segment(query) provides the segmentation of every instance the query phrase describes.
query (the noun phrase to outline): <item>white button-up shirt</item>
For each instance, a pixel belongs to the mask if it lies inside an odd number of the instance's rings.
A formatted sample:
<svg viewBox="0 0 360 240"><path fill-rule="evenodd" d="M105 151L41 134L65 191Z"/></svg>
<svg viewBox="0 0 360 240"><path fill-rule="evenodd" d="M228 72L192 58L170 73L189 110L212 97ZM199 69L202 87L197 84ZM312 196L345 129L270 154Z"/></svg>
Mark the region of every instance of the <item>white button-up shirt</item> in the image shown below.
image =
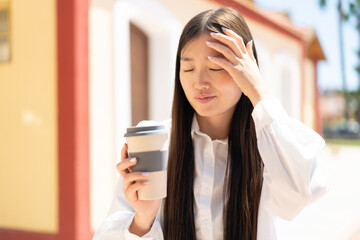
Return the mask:
<svg viewBox="0 0 360 240"><path fill-rule="evenodd" d="M259 209L257 236L257 240L277 240L275 218L292 219L306 206L325 194L327 190L323 175L317 163L317 154L325 145L323 139L315 132L298 121L289 117L276 99L266 99L258 103L255 107L252 114L255 124L259 151L264 163L263 184ZM224 203L223 194L226 166L228 154L228 140L213 140L207 135L201 132L194 116L191 133L194 145L195 167L194 196L195 200L194 213L196 234L197 240L219 240L223 238L223 209ZM110 210L109 216L95 233L93 240L113 240L117 239L132 240L140 239L157 240L163 239L161 223L161 208L150 231L142 237L131 234L128 229L133 219L134 212L124 196L122 185L122 178L119 178L116 195Z"/></svg>

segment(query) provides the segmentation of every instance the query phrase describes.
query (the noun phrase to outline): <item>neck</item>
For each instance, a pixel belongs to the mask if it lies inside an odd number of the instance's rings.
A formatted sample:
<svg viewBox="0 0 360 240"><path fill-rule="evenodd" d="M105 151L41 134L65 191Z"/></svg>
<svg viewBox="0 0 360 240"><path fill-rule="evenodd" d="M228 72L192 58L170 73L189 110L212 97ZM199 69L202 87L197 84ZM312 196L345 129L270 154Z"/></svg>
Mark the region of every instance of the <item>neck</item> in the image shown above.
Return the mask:
<svg viewBox="0 0 360 240"><path fill-rule="evenodd" d="M216 140L216 139L220 140L225 139L228 137L232 115L233 114L229 114L226 116L220 115L222 116L215 116L207 117L201 116L198 114L196 114L197 120L199 125L200 131L208 135L212 140Z"/></svg>

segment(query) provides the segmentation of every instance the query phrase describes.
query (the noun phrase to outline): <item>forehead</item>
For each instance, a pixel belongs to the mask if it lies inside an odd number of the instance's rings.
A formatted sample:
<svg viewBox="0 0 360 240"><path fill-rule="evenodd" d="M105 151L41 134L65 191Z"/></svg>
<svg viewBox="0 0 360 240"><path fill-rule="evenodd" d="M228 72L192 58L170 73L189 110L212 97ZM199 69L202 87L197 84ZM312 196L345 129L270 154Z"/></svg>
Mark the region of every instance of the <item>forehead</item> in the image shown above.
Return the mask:
<svg viewBox="0 0 360 240"><path fill-rule="evenodd" d="M206 45L206 41L216 42L220 42L216 40L210 36L210 32L206 32L192 39L188 42L186 43L181 52L181 56L182 60L186 60L186 59L191 57L192 58L197 56L206 55L206 56L211 55L213 55L219 53Z"/></svg>

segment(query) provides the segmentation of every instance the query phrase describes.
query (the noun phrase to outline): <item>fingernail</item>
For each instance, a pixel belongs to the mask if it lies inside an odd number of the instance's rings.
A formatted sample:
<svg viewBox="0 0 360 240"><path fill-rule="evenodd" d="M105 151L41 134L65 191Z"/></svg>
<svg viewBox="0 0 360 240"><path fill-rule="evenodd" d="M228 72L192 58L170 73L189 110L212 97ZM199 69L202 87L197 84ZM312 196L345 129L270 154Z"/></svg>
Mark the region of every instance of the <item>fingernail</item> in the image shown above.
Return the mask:
<svg viewBox="0 0 360 240"><path fill-rule="evenodd" d="M210 41L206 41L206 44L212 44L212 42Z"/></svg>
<svg viewBox="0 0 360 240"><path fill-rule="evenodd" d="M253 42L253 40L250 40L249 43L252 48Z"/></svg>
<svg viewBox="0 0 360 240"><path fill-rule="evenodd" d="M146 181L144 181L143 184L149 184L151 182L148 180Z"/></svg>
<svg viewBox="0 0 360 240"><path fill-rule="evenodd" d="M211 60L212 58L212 56L207 56L207 58Z"/></svg>
<svg viewBox="0 0 360 240"><path fill-rule="evenodd" d="M212 32L210 32L210 34L211 36L218 35L218 33Z"/></svg>
<svg viewBox="0 0 360 240"><path fill-rule="evenodd" d="M142 176L148 176L149 174L149 172L142 172Z"/></svg>
<svg viewBox="0 0 360 240"><path fill-rule="evenodd" d="M130 159L130 162L135 162L136 160L136 158L134 157Z"/></svg>
<svg viewBox="0 0 360 240"><path fill-rule="evenodd" d="M222 27L223 32L224 31L228 31L228 29L224 27Z"/></svg>

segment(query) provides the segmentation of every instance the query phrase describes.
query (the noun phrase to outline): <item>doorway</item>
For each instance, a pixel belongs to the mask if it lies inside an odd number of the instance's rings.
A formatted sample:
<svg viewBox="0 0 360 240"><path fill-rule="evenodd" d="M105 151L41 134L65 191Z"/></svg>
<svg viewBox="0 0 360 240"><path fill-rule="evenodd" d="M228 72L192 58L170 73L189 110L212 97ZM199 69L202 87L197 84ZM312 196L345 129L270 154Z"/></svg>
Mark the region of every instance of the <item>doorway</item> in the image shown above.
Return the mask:
<svg viewBox="0 0 360 240"><path fill-rule="evenodd" d="M131 69L131 120L132 126L137 125L140 121L148 119L149 115L149 107L148 80L149 76L148 71L148 38L142 30L132 23L130 23L130 47Z"/></svg>

